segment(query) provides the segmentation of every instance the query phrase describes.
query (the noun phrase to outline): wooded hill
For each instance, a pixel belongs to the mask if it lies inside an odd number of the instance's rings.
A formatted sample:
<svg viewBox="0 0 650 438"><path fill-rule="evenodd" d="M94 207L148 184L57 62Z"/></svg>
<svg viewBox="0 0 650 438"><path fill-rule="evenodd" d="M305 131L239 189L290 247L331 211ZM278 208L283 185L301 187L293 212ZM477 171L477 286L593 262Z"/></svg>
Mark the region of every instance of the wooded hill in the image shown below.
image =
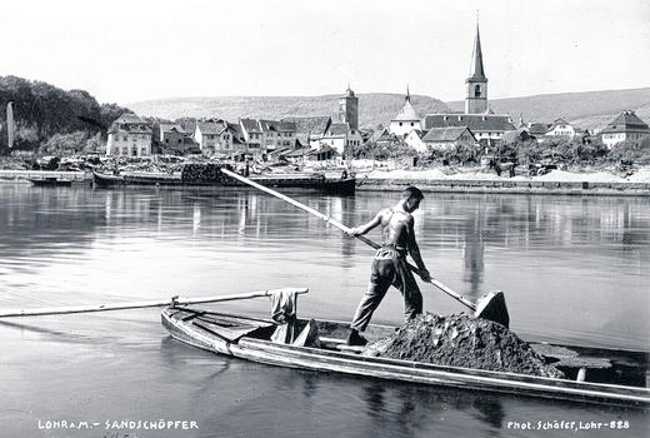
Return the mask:
<svg viewBox="0 0 650 438"><path fill-rule="evenodd" d="M6 119L7 102L14 102L13 108L16 131L15 149L34 150L55 136L71 135L79 141L80 137L87 140L110 125L120 115L128 110L115 104L99 104L94 97L84 90L74 90L66 91L41 81L31 81L13 76L0 77L0 152L7 151Z"/></svg>
<svg viewBox="0 0 650 438"><path fill-rule="evenodd" d="M287 116L303 116L326 115L334 116L337 112L339 95L324 95L322 96L291 96L273 97L251 96L178 98L153 100L134 103L126 105L140 116L153 116L168 119L175 119L183 117L212 117L235 121L242 117L277 119ZM400 94L372 93L370 94L359 94L359 127L375 128L380 124L386 126L404 105L404 95ZM442 101L428 96L412 95L411 102L420 114L449 111L448 107Z"/></svg>

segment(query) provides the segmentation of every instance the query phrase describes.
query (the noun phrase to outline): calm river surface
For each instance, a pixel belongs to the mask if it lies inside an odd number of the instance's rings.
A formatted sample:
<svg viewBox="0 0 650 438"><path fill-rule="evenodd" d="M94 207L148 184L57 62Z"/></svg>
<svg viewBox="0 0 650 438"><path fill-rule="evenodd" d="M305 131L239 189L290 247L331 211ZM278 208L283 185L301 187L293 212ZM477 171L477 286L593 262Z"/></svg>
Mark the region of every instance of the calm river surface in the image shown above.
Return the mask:
<svg viewBox="0 0 650 438"><path fill-rule="evenodd" d="M648 436L648 412L556 402L297 371L224 358L188 347L170 339L160 324L157 309L16 319L0 321L0 437L373 437ZM287 286L309 286L311 294L300 299L300 314L348 321L366 287L372 253L368 247L279 200L249 190L160 190L152 189L94 190L86 188L38 188L23 184L0 184L0 308L18 308L88 304L187 296L217 295ZM650 198L428 194L416 216L416 229L425 261L434 276L473 300L487 290L505 290L513 328L521 337L566 343L648 350L650 305ZM362 193L346 198L287 191L307 204L349 225L368 221L378 209L398 200L394 193ZM510 428L508 423L543 420L607 421L628 420L631 429L621 432L520 431ZM105 429L106 420L196 420L199 430L160 431ZM425 310L444 313L462 311L460 304L424 284ZM401 297L397 291L388 294L373 321L396 324L401 323ZM92 430L42 429L48 420L101 423ZM266 314L269 302L260 299L221 306L226 309Z"/></svg>

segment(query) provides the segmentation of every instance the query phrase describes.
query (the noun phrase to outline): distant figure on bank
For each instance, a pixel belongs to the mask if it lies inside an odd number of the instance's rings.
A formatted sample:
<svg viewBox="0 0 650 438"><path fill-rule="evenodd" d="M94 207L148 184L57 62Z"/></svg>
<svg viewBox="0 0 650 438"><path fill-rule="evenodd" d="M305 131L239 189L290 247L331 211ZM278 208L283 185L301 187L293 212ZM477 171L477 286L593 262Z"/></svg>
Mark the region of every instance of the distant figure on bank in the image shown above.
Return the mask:
<svg viewBox="0 0 650 438"><path fill-rule="evenodd" d="M401 199L394 207L383 209L367 224L352 229L350 233L353 236L363 235L378 226L382 226L383 245L376 253L372 263L370 281L369 286L358 307L351 323L351 331L348 338L348 345L365 345L368 341L359 333L364 331L369 323L372 316L384 297L388 289L392 285L399 289L404 299L404 312L406 321L422 313L423 307L423 302L421 293L412 273L407 265L406 255L410 254L421 272L423 281L429 281L431 277L422 260L415 236L414 229L414 219L411 213L416 210L424 197L421 191L413 186L409 186L402 193Z"/></svg>

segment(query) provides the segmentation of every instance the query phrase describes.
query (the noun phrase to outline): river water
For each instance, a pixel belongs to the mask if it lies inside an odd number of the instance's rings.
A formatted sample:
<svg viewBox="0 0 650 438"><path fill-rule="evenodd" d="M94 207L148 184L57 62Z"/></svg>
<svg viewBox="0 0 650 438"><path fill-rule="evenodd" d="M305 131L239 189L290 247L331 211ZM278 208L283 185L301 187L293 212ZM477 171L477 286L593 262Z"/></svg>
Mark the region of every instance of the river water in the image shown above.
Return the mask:
<svg viewBox="0 0 650 438"><path fill-rule="evenodd" d="M447 389L285 369L216 356L172 341L159 323L159 310L149 309L94 314L15 319L0 321L0 437L298 437L575 436L571 431L516 429L515 424L561 421L628 421L629 430L580 430L582 436L649 436L648 412ZM244 189L159 190L153 189L94 190L86 188L39 188L21 184L0 184L0 309L105 303L184 296L218 295L288 286L310 287L310 294L300 300L300 314L348 321L366 287L372 253L368 247L275 198ZM414 217L423 258L434 276L471 299L496 288L506 292L512 329L526 339L649 351L650 198L429 194ZM346 224L358 224L369 220L379 208L396 202L398 194L360 192L354 197L337 197L297 191L286 193ZM443 313L463 311L459 303L423 284L425 310ZM401 296L395 291L389 293L372 321L383 323L401 323ZM265 315L269 302L260 299L217 306L224 309ZM116 424L126 421L187 421L184 425L153 431ZM74 430L62 423L88 422L92 429Z"/></svg>

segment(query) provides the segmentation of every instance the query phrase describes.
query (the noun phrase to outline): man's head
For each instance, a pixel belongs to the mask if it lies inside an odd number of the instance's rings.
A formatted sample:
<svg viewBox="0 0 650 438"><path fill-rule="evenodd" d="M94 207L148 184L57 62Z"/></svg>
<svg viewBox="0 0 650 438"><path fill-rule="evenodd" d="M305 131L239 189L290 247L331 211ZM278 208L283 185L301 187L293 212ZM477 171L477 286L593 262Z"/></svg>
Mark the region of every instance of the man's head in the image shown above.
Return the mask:
<svg viewBox="0 0 650 438"><path fill-rule="evenodd" d="M420 203L424 197L423 193L415 186L409 186L403 190L401 198L403 203L404 209L409 213L414 211L418 208Z"/></svg>

